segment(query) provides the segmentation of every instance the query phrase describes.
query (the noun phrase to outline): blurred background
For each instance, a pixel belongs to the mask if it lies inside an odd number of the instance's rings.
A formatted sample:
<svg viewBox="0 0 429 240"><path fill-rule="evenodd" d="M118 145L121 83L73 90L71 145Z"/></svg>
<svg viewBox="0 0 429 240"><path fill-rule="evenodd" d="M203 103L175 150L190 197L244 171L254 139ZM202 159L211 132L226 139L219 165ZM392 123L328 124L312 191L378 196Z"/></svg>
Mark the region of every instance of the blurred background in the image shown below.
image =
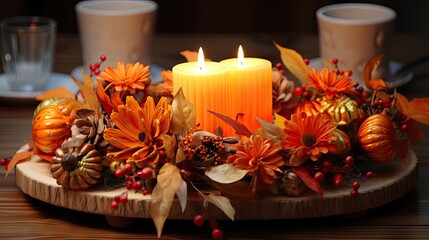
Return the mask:
<svg viewBox="0 0 429 240"><path fill-rule="evenodd" d="M396 27L396 32L403 33L418 33L429 34L429 0L383 0L361 1L315 0L306 0L302 1L292 0L155 0L159 5L156 27L156 33L182 33L191 32L195 33L262 32L317 32L317 28L315 16L315 11L322 6L335 3L358 2L374 3L387 6L395 10L398 15ZM59 1L55 0L14 0L14 1L0 1L0 19L21 15L35 15L51 17L58 21L58 33L78 33L74 8L78 0Z"/></svg>

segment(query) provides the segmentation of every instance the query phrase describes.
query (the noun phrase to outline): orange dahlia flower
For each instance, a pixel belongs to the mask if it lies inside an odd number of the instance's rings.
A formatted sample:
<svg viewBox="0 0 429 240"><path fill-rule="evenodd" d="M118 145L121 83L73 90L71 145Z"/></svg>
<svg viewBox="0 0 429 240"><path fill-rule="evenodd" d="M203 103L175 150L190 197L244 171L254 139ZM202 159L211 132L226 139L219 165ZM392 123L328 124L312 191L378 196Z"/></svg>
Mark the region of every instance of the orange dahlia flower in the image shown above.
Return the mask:
<svg viewBox="0 0 429 240"><path fill-rule="evenodd" d="M308 115L304 112L292 115L290 120L285 120L284 135L282 144L285 149L289 151L291 157L289 161L293 166L298 166L304 163L308 156L311 160L316 161L322 153L326 153L330 151L334 151L335 147L330 143L336 139L336 136L332 134L336 128L336 126L328 115L324 114Z"/></svg>
<svg viewBox="0 0 429 240"><path fill-rule="evenodd" d="M123 62L119 61L116 68L110 67L105 68L103 72L98 76L97 75L97 80L103 80L111 83L117 92L123 91L127 91L134 95L136 90L144 90L150 82L149 75L150 71L150 67L139 63L134 64L128 64L125 66Z"/></svg>
<svg viewBox="0 0 429 240"><path fill-rule="evenodd" d="M150 163L153 167L158 163L159 157L159 150L164 148L165 144L163 136L169 131L171 115L171 107L167 102L167 98L162 97L156 106L152 97L148 97L142 109L133 96L126 97L126 105L120 105L117 110L111 114L111 118L117 128L107 128L104 132L104 138L112 145L122 150L115 152L110 152L106 155L118 159L125 160L128 162L133 162L139 167L143 167Z"/></svg>
<svg viewBox="0 0 429 240"><path fill-rule="evenodd" d="M241 138L238 144L236 154L229 156L226 162L232 164L236 167L244 170L248 170L253 177L251 183L251 188L253 192L256 190L257 184L261 180L267 184L272 184L274 178L277 178L276 172L282 173L279 167L284 166L284 161L280 155L278 154L281 149L280 144L274 143L270 140L264 140L262 136L258 135L252 135L250 138L245 136Z"/></svg>
<svg viewBox="0 0 429 240"><path fill-rule="evenodd" d="M324 92L327 98L331 99L334 97L339 97L341 93L345 94L356 95L359 93L354 89L356 85L349 76L345 75L338 75L335 71L331 71L327 68L323 68L321 71L317 71L314 67L310 72L308 77L311 83L320 91Z"/></svg>

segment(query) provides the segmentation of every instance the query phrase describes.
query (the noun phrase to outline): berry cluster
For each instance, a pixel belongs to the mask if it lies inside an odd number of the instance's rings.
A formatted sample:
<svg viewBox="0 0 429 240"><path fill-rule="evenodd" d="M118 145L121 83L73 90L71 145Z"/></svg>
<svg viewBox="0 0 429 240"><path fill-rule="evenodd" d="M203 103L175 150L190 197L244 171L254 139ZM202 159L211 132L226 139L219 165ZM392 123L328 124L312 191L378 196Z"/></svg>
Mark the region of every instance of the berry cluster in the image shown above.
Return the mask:
<svg viewBox="0 0 429 240"><path fill-rule="evenodd" d="M213 239L218 239L222 238L223 234L222 230L220 229L219 228L218 222L215 220L210 220L210 223L209 223L212 230L212 235ZM202 215L196 215L194 218L194 224L199 227L203 226L205 222L205 218L208 214L207 215L207 211L204 211L206 212Z"/></svg>
<svg viewBox="0 0 429 240"><path fill-rule="evenodd" d="M121 194L114 197L114 199L111 203L110 207L115 210L118 209L120 203L121 204L126 204L128 200L127 193L125 192Z"/></svg>
<svg viewBox="0 0 429 240"><path fill-rule="evenodd" d="M89 69L91 73L90 75L91 77L95 75L95 76L100 74L101 70L100 72L100 67L103 62L106 61L106 57L105 55L101 55L100 58L100 62L97 62L89 64Z"/></svg>
<svg viewBox="0 0 429 240"><path fill-rule="evenodd" d="M225 160L221 156L225 149L225 145L223 143L223 137L217 136L214 137L210 136L203 136L199 139L200 143L196 143L194 136L191 134L187 134L181 142L181 146L182 146L188 160L190 161L191 165L197 166L218 165L225 163Z"/></svg>
<svg viewBox="0 0 429 240"><path fill-rule="evenodd" d="M8 166L11 159L12 158L4 158L0 159L0 167L3 166L4 166L6 170L8 170Z"/></svg>
<svg viewBox="0 0 429 240"><path fill-rule="evenodd" d="M138 169L127 163L128 164L123 164L118 167L114 172L116 177L121 179L125 177L125 185L128 190L135 190L136 192L141 191L142 194L145 195L149 194L149 191L145 184L147 180L154 178L154 173L153 169L149 167L145 167L142 169ZM117 209L118 203L123 203L114 199L111 204L111 209ZM123 199L123 194L121 195Z"/></svg>
<svg viewBox="0 0 429 240"><path fill-rule="evenodd" d="M353 181L353 179L358 179L364 181L372 177L373 173L369 170L364 177L354 165L355 160L353 156L349 155L344 158L344 161L340 162L335 162L335 164L329 160L323 160L320 164L313 167L313 172L315 172L313 176L314 179L319 182L323 182L327 178L326 175L329 175L332 182L334 186L339 187L343 185L344 180L344 176L346 175L351 185L352 189L349 195L356 198L359 194L360 183L357 181Z"/></svg>

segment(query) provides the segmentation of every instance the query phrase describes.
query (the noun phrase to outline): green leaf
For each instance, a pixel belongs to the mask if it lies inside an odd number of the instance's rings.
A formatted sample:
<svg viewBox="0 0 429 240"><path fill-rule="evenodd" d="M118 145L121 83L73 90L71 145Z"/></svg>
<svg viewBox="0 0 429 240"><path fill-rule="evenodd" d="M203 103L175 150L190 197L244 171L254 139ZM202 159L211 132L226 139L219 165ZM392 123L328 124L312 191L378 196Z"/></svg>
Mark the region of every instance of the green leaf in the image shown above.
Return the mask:
<svg viewBox="0 0 429 240"><path fill-rule="evenodd" d="M172 120L170 129L172 133L178 136L185 136L188 129L194 127L196 120L196 114L194 105L191 102L187 101L183 93L182 89L179 89L172 102Z"/></svg>
<svg viewBox="0 0 429 240"><path fill-rule="evenodd" d="M157 178L157 184L153 190L151 197L150 209L150 213L156 227L157 231L158 238L160 237L162 232L163 226L170 212L171 208L174 198L175 194L177 193L182 182L183 181L180 174L180 170L176 166L169 163L166 163L160 170L159 174Z"/></svg>

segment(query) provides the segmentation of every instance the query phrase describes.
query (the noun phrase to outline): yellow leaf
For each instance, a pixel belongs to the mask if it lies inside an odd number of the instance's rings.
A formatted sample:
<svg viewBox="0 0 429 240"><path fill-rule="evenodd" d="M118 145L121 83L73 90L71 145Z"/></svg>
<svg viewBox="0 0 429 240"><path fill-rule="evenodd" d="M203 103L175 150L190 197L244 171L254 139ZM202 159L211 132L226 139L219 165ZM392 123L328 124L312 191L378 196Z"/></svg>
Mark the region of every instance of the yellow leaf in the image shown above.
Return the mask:
<svg viewBox="0 0 429 240"><path fill-rule="evenodd" d="M46 91L45 91L36 97L37 102L38 101L42 101L45 100L49 98L59 97L63 98L67 98L74 99L75 97L73 93L71 93L69 89L65 87L59 87L54 89L53 89Z"/></svg>
<svg viewBox="0 0 429 240"><path fill-rule="evenodd" d="M157 183L152 193L151 199L150 210L151 216L153 220L157 230L158 239L160 237L162 232L163 226L170 212L174 197L180 186L183 181L180 174L180 170L176 166L169 163L166 163L160 170L159 174L157 178Z"/></svg>
<svg viewBox="0 0 429 240"><path fill-rule="evenodd" d="M162 136L164 140L165 146L164 145L166 155L168 158L174 160L175 158L175 153L177 146L177 142L175 137L167 134L163 134Z"/></svg>
<svg viewBox="0 0 429 240"><path fill-rule="evenodd" d="M208 197L208 201L213 204L220 208L230 219L234 221L235 211L235 210L231 204L229 198L222 196L215 195L211 193L206 197Z"/></svg>
<svg viewBox="0 0 429 240"><path fill-rule="evenodd" d="M308 83L308 75L310 71L309 67L306 65L301 55L294 50L286 48L283 47L274 42L274 44L279 51L280 51L281 57L283 63L290 72L302 82L307 83Z"/></svg>
<svg viewBox="0 0 429 240"><path fill-rule="evenodd" d="M275 120L274 124L280 128L283 129L285 128L285 124L284 126L286 119L284 117L275 113Z"/></svg>
<svg viewBox="0 0 429 240"><path fill-rule="evenodd" d="M210 167L206 169L205 174L207 176L211 179L215 181L220 183L227 184L235 182L240 180L246 175L248 171L237 168L230 164L223 164L216 166Z"/></svg>
<svg viewBox="0 0 429 240"><path fill-rule="evenodd" d="M196 118L196 114L194 106L191 102L187 101L184 95L182 89L179 90L174 97L172 104L172 120L170 129L172 133L178 136L184 136L189 128L193 128L195 124Z"/></svg>
<svg viewBox="0 0 429 240"><path fill-rule="evenodd" d="M93 79L85 73L83 67L82 70L83 82L81 82L77 79L74 77L72 77L73 80L80 89L82 92L84 97L85 103L86 108L87 108L91 109L95 111L96 116L100 116L100 104L98 100Z"/></svg>

